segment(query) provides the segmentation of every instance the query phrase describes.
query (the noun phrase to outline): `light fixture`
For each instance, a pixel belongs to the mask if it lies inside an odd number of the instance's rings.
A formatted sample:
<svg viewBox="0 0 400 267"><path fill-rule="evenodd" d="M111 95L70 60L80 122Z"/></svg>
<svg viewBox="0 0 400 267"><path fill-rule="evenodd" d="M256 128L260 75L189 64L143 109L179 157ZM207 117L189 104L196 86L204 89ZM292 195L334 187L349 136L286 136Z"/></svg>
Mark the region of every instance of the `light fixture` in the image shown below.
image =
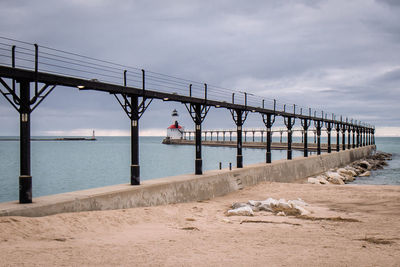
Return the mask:
<svg viewBox="0 0 400 267"><path fill-rule="evenodd" d="M162 101L168 101L170 99L166 97L162 99L164 100Z"/></svg>
<svg viewBox="0 0 400 267"><path fill-rule="evenodd" d="M215 105L216 108L220 108L220 105Z"/></svg>
<svg viewBox="0 0 400 267"><path fill-rule="evenodd" d="M86 87L82 85L78 85L77 88L82 89Z"/></svg>
<svg viewBox="0 0 400 267"><path fill-rule="evenodd" d="M253 113L257 111L255 109L250 111L253 112Z"/></svg>

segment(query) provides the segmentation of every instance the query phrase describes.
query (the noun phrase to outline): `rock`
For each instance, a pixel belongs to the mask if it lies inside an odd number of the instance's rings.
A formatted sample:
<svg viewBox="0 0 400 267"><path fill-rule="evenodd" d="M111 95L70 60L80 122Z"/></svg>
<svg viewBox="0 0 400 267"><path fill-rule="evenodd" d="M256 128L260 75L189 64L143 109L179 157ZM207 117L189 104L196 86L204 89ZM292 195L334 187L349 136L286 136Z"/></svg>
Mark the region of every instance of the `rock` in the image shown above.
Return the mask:
<svg viewBox="0 0 400 267"><path fill-rule="evenodd" d="M229 210L228 209L227 215L230 216L252 216L255 214L250 206L243 206L245 207L240 207L235 209Z"/></svg>
<svg viewBox="0 0 400 267"><path fill-rule="evenodd" d="M361 168L369 170L371 170L372 166L371 165L368 161L364 160L365 161L362 161L358 164Z"/></svg>
<svg viewBox="0 0 400 267"><path fill-rule="evenodd" d="M319 177L319 178L317 176L318 181L319 180L320 184L330 184L328 180L327 179L323 177Z"/></svg>
<svg viewBox="0 0 400 267"><path fill-rule="evenodd" d="M317 185L321 184L319 179L313 177L309 177L307 181L309 184L319 184Z"/></svg>
<svg viewBox="0 0 400 267"><path fill-rule="evenodd" d="M369 171L365 171L365 172L359 175L359 177L366 177L371 175L371 172Z"/></svg>
<svg viewBox="0 0 400 267"><path fill-rule="evenodd" d="M337 170L338 173L343 176L343 175L350 176L352 177L357 175L356 172L355 172L352 170L347 169L343 168L341 168Z"/></svg>
<svg viewBox="0 0 400 267"><path fill-rule="evenodd" d="M328 172L326 173L328 177L327 180L331 182L332 179L341 179L343 182L346 178L339 174L340 173L332 172Z"/></svg>
<svg viewBox="0 0 400 267"><path fill-rule="evenodd" d="M328 181L333 184L343 185L344 183L344 179L346 179L339 174L334 172L327 172L328 177Z"/></svg>
<svg viewBox="0 0 400 267"><path fill-rule="evenodd" d="M286 216L286 214L282 211L280 212L279 212L275 215L280 216Z"/></svg>

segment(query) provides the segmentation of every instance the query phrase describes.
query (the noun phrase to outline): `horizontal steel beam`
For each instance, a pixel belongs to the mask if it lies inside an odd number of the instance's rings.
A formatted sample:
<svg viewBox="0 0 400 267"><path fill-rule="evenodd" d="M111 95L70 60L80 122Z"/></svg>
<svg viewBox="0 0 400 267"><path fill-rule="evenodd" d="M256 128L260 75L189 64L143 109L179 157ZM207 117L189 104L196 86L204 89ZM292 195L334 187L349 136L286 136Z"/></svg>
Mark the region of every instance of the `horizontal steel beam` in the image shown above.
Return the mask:
<svg viewBox="0 0 400 267"><path fill-rule="evenodd" d="M84 87L80 90L93 90L107 92L111 94L123 94L141 96L148 98L159 99L166 101L170 101L193 104L201 104L211 106L225 108L233 110L238 110L256 112L262 114L274 114L279 116L303 119L311 119L315 121L322 121L340 124L343 126L351 126L368 129L370 127L355 125L348 122L345 122L299 114L295 114L283 111L279 111L257 107L250 106L206 99L187 96L171 93L167 93L149 90L144 91L140 88L107 83L98 81L47 73L40 72L4 66L0 66L0 77L21 80L36 81L41 83L71 87Z"/></svg>

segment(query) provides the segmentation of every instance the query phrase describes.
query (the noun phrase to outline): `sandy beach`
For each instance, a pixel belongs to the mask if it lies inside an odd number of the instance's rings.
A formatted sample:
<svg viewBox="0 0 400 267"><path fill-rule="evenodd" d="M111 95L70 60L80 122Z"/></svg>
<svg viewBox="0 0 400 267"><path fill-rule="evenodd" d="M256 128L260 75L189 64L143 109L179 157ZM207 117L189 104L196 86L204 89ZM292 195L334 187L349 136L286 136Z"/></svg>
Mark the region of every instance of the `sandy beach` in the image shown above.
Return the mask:
<svg viewBox="0 0 400 267"><path fill-rule="evenodd" d="M109 211L70 213L37 218L15 217L0 217L0 232L1 266L204 266L400 266L400 186L366 186L348 185L342 186L328 185L324 186L294 183L272 183L268 182L244 189L225 196L200 202L185 203L162 206ZM233 202L246 202L250 200L263 200L269 197L291 199L301 198L308 203L307 209L312 212L308 217L302 218L287 216L277 216L264 211L258 212L253 216L226 216L226 212Z"/></svg>

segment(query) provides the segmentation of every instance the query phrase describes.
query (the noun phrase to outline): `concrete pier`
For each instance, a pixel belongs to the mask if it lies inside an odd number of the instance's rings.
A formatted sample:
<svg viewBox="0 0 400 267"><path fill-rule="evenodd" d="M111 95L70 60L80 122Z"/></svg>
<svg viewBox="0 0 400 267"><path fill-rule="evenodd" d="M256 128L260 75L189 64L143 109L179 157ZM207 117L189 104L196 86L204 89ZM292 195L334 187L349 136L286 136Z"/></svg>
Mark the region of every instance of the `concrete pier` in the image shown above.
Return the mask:
<svg viewBox="0 0 400 267"><path fill-rule="evenodd" d="M43 216L60 213L99 210L121 209L145 206L161 205L172 203L196 201L204 200L219 196L265 181L289 182L324 172L331 168L340 167L367 156L374 150L374 145L348 150L307 157L299 157L292 160L279 160L269 164L261 163L242 167L244 168L229 170L229 169L206 171L202 176L191 174L144 181L140 185L134 187L127 184L117 185L35 198L31 204L20 204L16 201L0 203L0 216Z"/></svg>
<svg viewBox="0 0 400 267"><path fill-rule="evenodd" d="M203 140L202 143L203 146L226 147L236 147L236 141L219 141ZM179 139L164 139L162 143L164 144L181 145L195 145L195 140ZM243 142L241 147L248 148L254 148L265 149L267 145L266 142L257 142L251 141L249 142ZM276 150L287 150L287 142L273 142L271 145L271 149ZM304 150L304 146L303 143L292 143L292 150ZM309 143L308 148L309 151L317 151L317 144ZM327 144L321 144L321 151L325 151L329 150Z"/></svg>

